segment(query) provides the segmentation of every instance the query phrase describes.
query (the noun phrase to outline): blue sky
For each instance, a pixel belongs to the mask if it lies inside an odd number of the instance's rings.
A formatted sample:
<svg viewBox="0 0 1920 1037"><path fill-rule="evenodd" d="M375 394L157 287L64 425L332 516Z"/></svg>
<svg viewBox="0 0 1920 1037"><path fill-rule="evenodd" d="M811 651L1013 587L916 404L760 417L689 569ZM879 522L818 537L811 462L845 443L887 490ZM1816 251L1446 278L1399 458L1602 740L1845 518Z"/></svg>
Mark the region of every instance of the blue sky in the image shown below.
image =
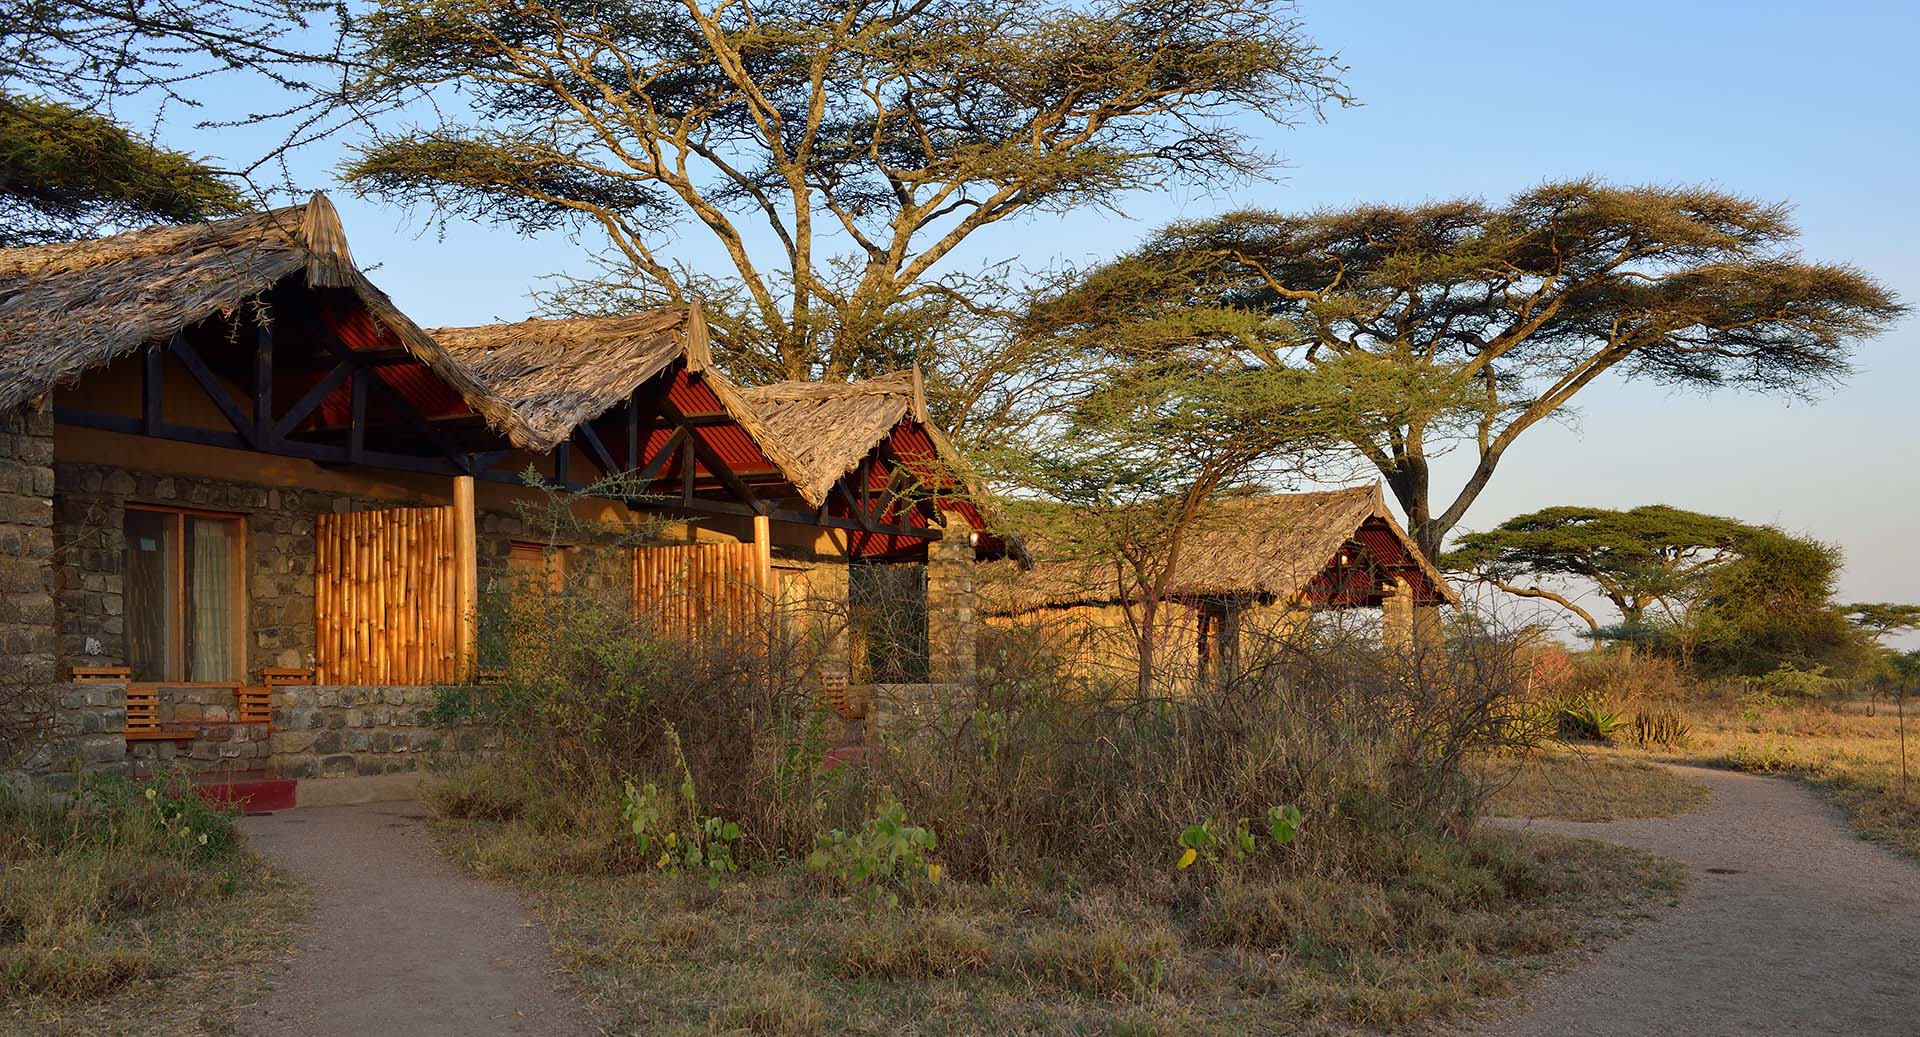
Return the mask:
<svg viewBox="0 0 1920 1037"><path fill-rule="evenodd" d="M1286 209L1469 195L1499 196L1545 179L1592 174L1621 182L1699 182L1795 205L1808 257L1857 263L1920 305L1920 207L1915 207L1915 164L1920 161L1920 85L1911 46L1920 35L1920 5L1899 3L1532 2L1526 3L1301 0L1300 12L1312 34L1351 67L1345 79L1362 106L1330 113L1324 122L1261 132L1289 164L1281 180L1217 194L1176 190L1127 198L1123 218L1104 211L1035 218L997 228L970 244L970 260L1015 256L1028 267L1096 260L1124 249L1161 223L1251 204ZM1860 351L1856 377L1815 404L1735 394L1700 397L1614 382L1585 391L1572 420L1526 433L1466 519L1480 529L1523 511L1563 502L1621 507L1658 502L1778 525L1842 544L1849 555L1843 599L1920 601L1920 545L1912 515L1920 501L1920 320L1912 319ZM358 258L406 311L426 326L524 318L541 275L585 268L580 247L559 236L530 241L488 227L460 226L423 233L424 216L356 200L334 190ZM175 124L164 135L169 144L236 159L253 142L245 132L200 133ZM309 186L330 188L339 147L328 143L299 156L296 172ZM1466 458L1442 460L1436 486L1458 485ZM691 238L683 255L696 261L718 257Z"/></svg>

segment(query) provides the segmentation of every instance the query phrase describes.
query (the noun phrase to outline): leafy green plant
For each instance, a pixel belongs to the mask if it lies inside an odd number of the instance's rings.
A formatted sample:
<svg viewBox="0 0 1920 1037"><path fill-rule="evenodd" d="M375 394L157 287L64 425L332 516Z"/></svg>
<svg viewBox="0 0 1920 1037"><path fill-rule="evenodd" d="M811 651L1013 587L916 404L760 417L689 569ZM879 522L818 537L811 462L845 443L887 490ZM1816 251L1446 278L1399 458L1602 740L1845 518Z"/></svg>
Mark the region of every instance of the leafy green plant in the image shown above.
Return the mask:
<svg viewBox="0 0 1920 1037"><path fill-rule="evenodd" d="M1827 675L1827 668L1822 664L1810 670L1802 670L1784 662L1758 679L1759 686L1764 689L1764 693L1784 698L1817 698L1826 696L1844 686L1845 682Z"/></svg>
<svg viewBox="0 0 1920 1037"><path fill-rule="evenodd" d="M1267 813L1270 834L1276 847L1290 845L1296 838L1303 819L1302 812L1292 804L1271 806Z"/></svg>
<svg viewBox="0 0 1920 1037"><path fill-rule="evenodd" d="M1249 859L1256 854L1260 846L1249 818L1240 818L1224 839L1209 820L1182 830L1178 843L1182 850L1176 861L1176 870L1184 870L1203 858L1213 862L1216 847L1224 848L1225 854L1237 861ZM1285 847L1294 841L1303 818L1301 811L1292 804L1270 806L1265 816L1268 833L1275 847Z"/></svg>
<svg viewBox="0 0 1920 1037"><path fill-rule="evenodd" d="M855 833L835 829L821 835L814 851L807 857L807 867L830 876L849 889L857 890L871 899L885 898L891 906L899 904L898 889L919 880L938 881L941 866L928 861L926 856L937 848L937 838L932 830L909 824L904 806L888 796Z"/></svg>
<svg viewBox="0 0 1920 1037"><path fill-rule="evenodd" d="M186 776L168 773L139 783L115 777L89 779L77 787L71 821L77 831L100 846L145 845L157 851L204 859L222 858L238 851L240 845L235 810L230 806L215 806L197 794Z"/></svg>
<svg viewBox="0 0 1920 1037"><path fill-rule="evenodd" d="M1555 717L1560 738L1606 742L1611 741L1614 734L1629 722L1620 711L1597 705L1561 707Z"/></svg>
<svg viewBox="0 0 1920 1037"><path fill-rule="evenodd" d="M672 823L672 812L656 786L650 783L636 787L631 781L625 782L621 816L629 826L642 855L650 855L657 845L661 852L654 863L658 869L706 874L709 885L717 886L721 876L738 872L737 846L744 835L738 823L718 816L701 816L695 808L691 779L681 789L691 823L683 829Z"/></svg>

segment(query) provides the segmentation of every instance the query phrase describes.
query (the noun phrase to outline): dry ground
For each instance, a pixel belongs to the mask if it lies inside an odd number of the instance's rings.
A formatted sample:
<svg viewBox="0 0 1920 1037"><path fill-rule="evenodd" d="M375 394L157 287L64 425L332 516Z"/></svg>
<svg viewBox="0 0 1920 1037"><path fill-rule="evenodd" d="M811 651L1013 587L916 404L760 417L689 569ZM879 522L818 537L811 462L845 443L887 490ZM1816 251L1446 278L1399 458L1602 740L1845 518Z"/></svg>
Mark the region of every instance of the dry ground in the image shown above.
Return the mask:
<svg viewBox="0 0 1920 1037"><path fill-rule="evenodd" d="M274 963L283 957L307 911L306 891L295 879L256 855L244 852L198 869L142 849L103 847L32 853L14 830L0 832L7 849L0 857L0 1033L61 1035L65 1037L130 1034L230 1035L244 1006L259 994Z"/></svg>
<svg viewBox="0 0 1920 1037"><path fill-rule="evenodd" d="M566 1035L586 1032L572 1004L562 995L545 942L527 910L509 890L474 880L445 864L424 837L424 808L414 803L378 803L358 806L312 807L244 821L257 848L312 886L315 909L285 972L274 977L272 991L239 1015L238 1031L246 1035L354 1036L386 1033L416 1037L488 1037L511 1034Z"/></svg>
<svg viewBox="0 0 1920 1037"><path fill-rule="evenodd" d="M1683 745L1636 747L1621 737L1616 746L1581 750L1597 758L1649 760L1806 779L1833 798L1861 834L1920 858L1920 715L1907 717L1911 787L1901 790L1899 721L1890 702L1871 709L1863 700L1813 701L1704 688L1690 689L1689 697L1620 706L1627 711L1673 710L1690 726ZM1909 701L1908 714L1920 714L1920 702Z"/></svg>
<svg viewBox="0 0 1920 1037"><path fill-rule="evenodd" d="M1677 761L1765 774L1783 774L1810 780L1830 794L1862 834L1920 858L1920 714L1920 701L1907 703L1909 786L1903 790L1900 783L1900 726L1891 703L1880 703L1870 716L1868 703L1859 700L1823 703L1753 696L1698 704L1685 710L1693 729L1688 747L1662 754Z"/></svg>
<svg viewBox="0 0 1920 1037"><path fill-rule="evenodd" d="M613 1034L912 1034L919 1035L1320 1033L1409 1024L1456 1015L1487 998L1506 995L1567 951L1617 933L1623 922L1673 898L1679 869L1651 855L1589 841L1490 832L1483 857L1421 861L1396 888L1326 879L1295 883L1229 880L1211 903L1171 877L1159 903L1135 891L943 884L922 900L895 908L830 893L808 874L789 867L708 885L671 875L569 876L542 865L553 848L525 846L499 825L468 821L444 825L448 851L471 868L514 881L531 896L553 938L555 953L592 1015Z"/></svg>
<svg viewBox="0 0 1920 1037"><path fill-rule="evenodd" d="M1570 749L1551 754L1520 759L1494 759L1482 764L1481 775L1493 790L1487 807L1494 816L1588 821L1664 817L1699 809L1709 795L1706 787L1659 765L1604 753Z"/></svg>
<svg viewBox="0 0 1920 1037"><path fill-rule="evenodd" d="M1550 821L1518 822L1529 830L1607 839L1687 861L1694 879L1676 910L1636 926L1631 935L1529 993L1525 1010L1477 1032L1493 1037L1605 1037L1665 1033L1713 1037L1756 1034L1911 1035L1920 1016L1920 866L1887 848L1857 838L1834 808L1798 782L1721 771L1686 769L1684 776L1712 790L1706 807L1681 817L1593 823Z"/></svg>

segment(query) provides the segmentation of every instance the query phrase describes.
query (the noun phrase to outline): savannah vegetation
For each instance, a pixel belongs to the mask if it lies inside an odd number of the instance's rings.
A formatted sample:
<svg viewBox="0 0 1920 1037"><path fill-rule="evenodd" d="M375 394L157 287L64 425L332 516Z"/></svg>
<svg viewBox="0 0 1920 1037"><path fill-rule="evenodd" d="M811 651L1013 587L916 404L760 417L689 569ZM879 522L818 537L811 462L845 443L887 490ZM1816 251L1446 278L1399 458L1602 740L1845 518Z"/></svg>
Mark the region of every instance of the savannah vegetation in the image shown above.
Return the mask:
<svg viewBox="0 0 1920 1037"><path fill-rule="evenodd" d="M0 1027L11 1033L228 1032L238 1004L261 986L268 964L286 952L303 911L304 896L295 883L243 847L233 812L208 806L180 780L84 779L69 795L0 789Z"/></svg>
<svg viewBox="0 0 1920 1037"><path fill-rule="evenodd" d="M1458 1015L1678 887L1675 868L1620 847L1506 834L1478 823L1490 784L1474 762L1489 753L1523 750L1548 732L1526 695L1530 670L1511 638L1486 632L1418 663L1380 650L1375 632L1332 624L1247 652L1236 674L1201 688L1165 666L1144 699L1130 669L1107 674L1078 665L1032 625L993 628L978 687L906 703L872 703L879 726L854 765L840 752L850 723L816 701L808 673L844 647L846 616L831 600L787 600L778 623L718 622L701 638L670 637L650 617L584 586L539 584L510 595L487 626L513 646L497 684L447 694L446 713L497 722L508 739L497 755L448 759L428 790L447 852L477 873L521 885L548 923L562 964L613 1032L710 1033L1248 1032L1400 1025Z"/></svg>
<svg viewBox="0 0 1920 1037"><path fill-rule="evenodd" d="M1540 646L1536 685L1561 734L1571 743L1599 750L1521 773L1508 805L1577 817L1603 808L1609 784L1648 776L1612 758L1608 750L1643 753L1681 761L1808 777L1833 792L1865 834L1912 850L1920 847L1920 790L1914 789L1905 737L1905 698L1920 689L1920 655L1888 649L1885 639L1920 625L1920 607L1898 603L1844 603L1834 595L1844 556L1837 546L1771 527L1654 504L1622 511L1587 507L1548 507L1457 538L1441 564L1465 577L1523 597L1547 601L1578 618L1593 648L1571 655L1551 645ZM1605 624L1583 600L1609 604L1622 621ZM1566 791L1583 780L1592 795L1568 797ZM1666 798L1650 786L1649 803Z"/></svg>

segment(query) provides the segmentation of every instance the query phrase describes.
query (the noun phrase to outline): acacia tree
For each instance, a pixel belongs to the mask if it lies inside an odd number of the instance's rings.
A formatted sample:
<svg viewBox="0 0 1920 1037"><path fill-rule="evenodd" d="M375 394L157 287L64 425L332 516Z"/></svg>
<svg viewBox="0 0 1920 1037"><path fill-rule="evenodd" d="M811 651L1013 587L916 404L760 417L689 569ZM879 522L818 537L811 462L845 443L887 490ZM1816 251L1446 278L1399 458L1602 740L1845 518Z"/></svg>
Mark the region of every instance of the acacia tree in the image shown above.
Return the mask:
<svg viewBox="0 0 1920 1037"><path fill-rule="evenodd" d="M362 96L351 108L341 87L348 68L343 49L352 15L345 0L18 0L0 8L0 95L63 106L125 126L118 104L138 96L150 105L155 125L169 120L171 112L200 110L212 96L249 98L246 114L199 121L201 129L273 124L283 131L275 144L238 162L230 173L244 180L299 145L324 137L378 109L385 100Z"/></svg>
<svg viewBox="0 0 1920 1037"><path fill-rule="evenodd" d="M1832 594L1845 559L1840 547L1768 527L1759 527L1739 544L1738 558L1709 570L1684 625L1693 660L1705 674L1763 675L1784 665L1803 670L1833 669L1844 675L1856 672L1873 656L1866 638L1847 618L1848 608L1835 602Z"/></svg>
<svg viewBox="0 0 1920 1037"><path fill-rule="evenodd" d="M979 286L953 270L956 249L974 233L1017 214L1101 203L1175 179L1259 175L1271 162L1233 121L1250 114L1281 122L1341 99L1333 62L1306 37L1285 0L1096 0L1086 3L997 0L718 0L390 0L361 24L357 55L370 68L360 86L372 97L419 87L444 115L435 125L376 136L344 170L356 190L527 231L588 226L606 237L613 283L651 301L702 300L725 365L744 379L846 378L877 362L865 353L890 334L889 316L933 299L980 307ZM733 268L724 276L699 275L678 262L674 245L687 223L720 246Z"/></svg>
<svg viewBox="0 0 1920 1037"><path fill-rule="evenodd" d="M1657 504L1621 510L1562 505L1511 518L1491 530L1461 535L1438 564L1516 596L1547 600L1573 613L1597 633L1603 624L1573 597L1540 584L1571 580L1591 585L1618 609L1624 626L1639 627L1648 609L1660 605L1670 621L1709 568L1735 558L1742 539L1757 532L1755 527L1733 520Z"/></svg>
<svg viewBox="0 0 1920 1037"><path fill-rule="evenodd" d="M1137 655L1139 696L1150 696L1157 672L1159 644L1170 618L1162 607L1180 581L1184 542L1224 494L1301 476L1327 474L1326 465L1338 464L1346 439L1402 418L1407 408L1434 404L1422 385L1373 383L1359 393L1339 372L1284 369L1219 370L1176 357L1141 363L1113 363L1083 390L1053 434L1031 445L1021 468L998 472L1004 481L1019 484L1047 503L1025 517L1043 524L1044 540L1080 569L1097 575L1101 591L1116 591Z"/></svg>
<svg viewBox="0 0 1920 1037"><path fill-rule="evenodd" d="M179 223L230 216L246 207L233 183L195 156L160 148L133 135L112 120L59 103L0 95L0 248L87 237L100 230L160 222Z"/></svg>
<svg viewBox="0 0 1920 1037"><path fill-rule="evenodd" d="M1035 308L1028 333L1113 338L1143 351L1206 350L1226 363L1299 368L1361 359L1380 371L1419 372L1476 389L1469 404L1421 413L1351 444L1379 470L1407 514L1411 534L1431 557L1482 492L1515 439L1570 404L1581 390L1610 374L1700 390L1734 387L1793 394L1808 394L1846 374L1853 345L1885 329L1904 311L1891 291L1854 267L1802 260L1786 207L1699 187L1619 187L1590 179L1545 184L1498 204L1466 199L1407 207L1379 205L1294 215L1252 209L1167 227L1130 255L1092 271L1069 291ZM1457 444L1471 448L1475 464L1463 484L1434 497L1429 461Z"/></svg>
<svg viewBox="0 0 1920 1037"><path fill-rule="evenodd" d="M1849 620L1864 631L1877 643L1883 643L1884 639L1892 634L1920 629L1920 605L1901 603L1853 603L1844 608Z"/></svg>

